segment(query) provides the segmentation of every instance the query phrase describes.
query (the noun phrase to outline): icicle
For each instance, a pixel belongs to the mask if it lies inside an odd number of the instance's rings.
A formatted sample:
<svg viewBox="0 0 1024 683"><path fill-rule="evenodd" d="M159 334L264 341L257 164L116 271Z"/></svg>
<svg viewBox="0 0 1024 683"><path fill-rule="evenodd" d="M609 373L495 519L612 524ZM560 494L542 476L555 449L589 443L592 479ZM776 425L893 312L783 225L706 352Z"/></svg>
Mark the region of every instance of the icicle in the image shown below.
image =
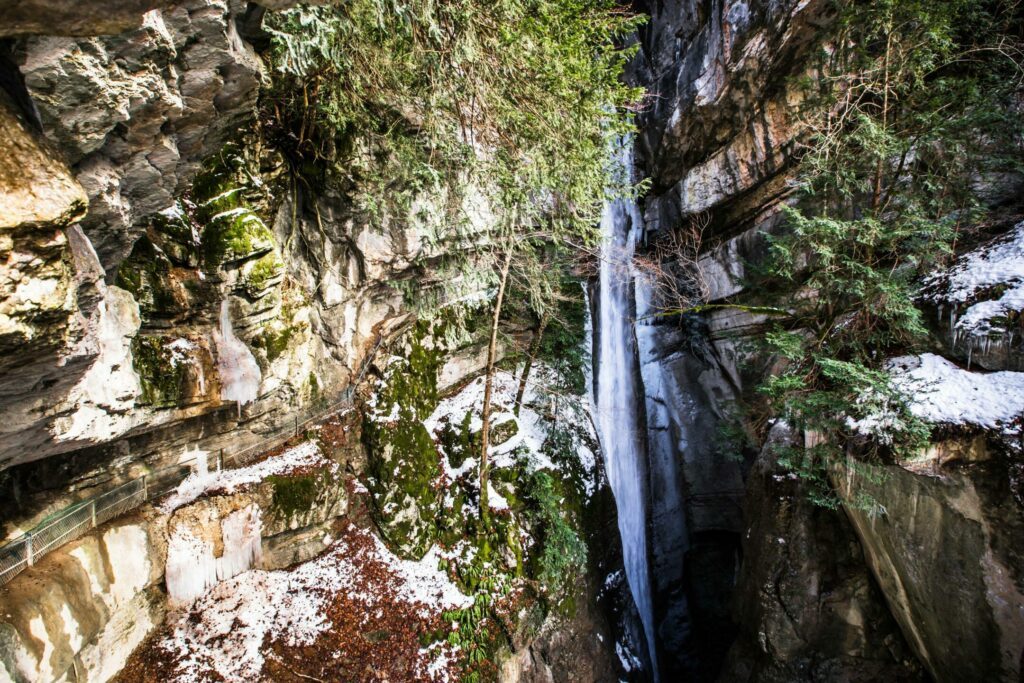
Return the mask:
<svg viewBox="0 0 1024 683"><path fill-rule="evenodd" d="M260 509L255 504L244 509L236 511L224 519L221 525L223 544L223 556L216 561L216 576L218 580L228 579L249 570L261 562L262 540L262 533Z"/></svg>
<svg viewBox="0 0 1024 683"><path fill-rule="evenodd" d="M220 581L232 578L259 565L262 560L262 529L260 509L254 504L226 516L220 524L223 549L221 557L215 557L212 542L199 538L186 525L179 525L169 538L165 578L169 598L172 604L179 605L188 604L204 594Z"/></svg>
<svg viewBox="0 0 1024 683"><path fill-rule="evenodd" d="M186 528L180 525L172 534L168 543L168 551L165 572L165 580L170 603L177 605L188 604L202 595L217 582L217 564L213 554L212 544L197 537Z"/></svg>
<svg viewBox="0 0 1024 683"><path fill-rule="evenodd" d="M190 453L196 459L196 474L202 478L207 478L209 475L208 458L208 452L194 448L196 449Z"/></svg>

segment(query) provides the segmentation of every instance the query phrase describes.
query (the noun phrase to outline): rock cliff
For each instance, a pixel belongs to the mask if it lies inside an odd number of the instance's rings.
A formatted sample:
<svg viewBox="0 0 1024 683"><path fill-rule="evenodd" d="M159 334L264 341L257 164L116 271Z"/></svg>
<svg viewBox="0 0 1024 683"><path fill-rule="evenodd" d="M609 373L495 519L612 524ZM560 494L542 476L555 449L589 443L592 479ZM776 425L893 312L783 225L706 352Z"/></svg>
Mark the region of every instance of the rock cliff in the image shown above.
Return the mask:
<svg viewBox="0 0 1024 683"><path fill-rule="evenodd" d="M260 8L243 2L197 1L180 3L135 3L110 14L89 3L58 12L51 27L37 23L42 7L22 3L8 12L2 128L5 146L14 152L3 159L3 291L0 408L3 412L0 488L5 491L1 515L8 534L69 501L175 459L189 443L214 452L230 444L236 450L339 399L365 368L374 348L403 324L409 311L397 284L415 277L422 292L432 286L422 213L375 223L355 210L350 187L313 195L287 177L284 160L261 140L258 104L273 76L249 41L259 34ZM243 364L250 387L241 393L227 339L240 338Z"/></svg>
<svg viewBox="0 0 1024 683"><path fill-rule="evenodd" d="M420 555L465 516L439 488L461 464L444 463L425 425L443 391L458 388L486 362L474 340L444 346L440 334L389 348L414 320L409 292L431 292L447 276L436 267L444 252L472 246L431 242L432 198L421 197L411 212L375 220L358 209L355 183L312 188L289 173L289 160L267 138L262 112L275 77L266 57L262 18L290 0L135 0L127 2L24 0L0 8L0 285L0 536L12 537L65 505L180 461L186 449L239 452L348 399L359 380L388 372L375 353L429 354L434 381L410 426L382 405L366 425L370 451L332 457L350 473L371 474L367 499L381 533L401 555ZM961 419L930 403L937 434L928 453L869 472L851 462L830 474L845 503L834 511L813 506L803 485L778 463L770 445L810 439L777 422L727 439L739 403L773 367L747 344L765 330L766 317L750 307L749 272L766 256L766 235L779 230L799 152L801 80L835 12L826 0L641 0L634 4L649 15L627 78L649 93L637 122L635 175L651 181L635 231L640 259L675 251L666 267L679 288L696 289L711 308L699 314L664 315L659 288L643 276L636 279L637 338L650 492L650 549L662 680L731 681L1018 681L1024 664L1024 477L1018 396L998 392L1005 420ZM166 614L164 588L193 589L165 578L169 545L198 542L215 581L235 526L258 525L261 567L284 568L321 552L349 504L348 492L317 480L299 485L266 481L242 492L216 492L175 510L126 516L66 546L5 594L0 659L24 679L109 680ZM1008 174L978 189L982 199L1008 216L927 285L926 300L935 353L904 364L939 371L947 392L983 390L995 372L1022 370L1020 177ZM589 574L573 594L588 604L570 619L548 612L532 632L513 633L501 680L562 680L573 670L601 680L625 674L608 656L615 642ZM466 448L474 431L445 418L443 437ZM884 513L871 515L854 502L867 489ZM515 507L512 466L498 485ZM302 512L286 511L289 494L306 496ZM615 527L601 508L595 538ZM598 567L609 574L616 562L612 545ZM485 197L479 203L476 230L489 221Z"/></svg>

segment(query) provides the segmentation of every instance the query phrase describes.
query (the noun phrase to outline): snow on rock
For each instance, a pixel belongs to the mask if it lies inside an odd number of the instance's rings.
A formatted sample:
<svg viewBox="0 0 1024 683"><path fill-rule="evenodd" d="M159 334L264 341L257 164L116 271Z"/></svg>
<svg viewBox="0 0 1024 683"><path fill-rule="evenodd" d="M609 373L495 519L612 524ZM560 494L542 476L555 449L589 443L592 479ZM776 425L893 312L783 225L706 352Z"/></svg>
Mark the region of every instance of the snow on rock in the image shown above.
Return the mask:
<svg viewBox="0 0 1024 683"><path fill-rule="evenodd" d="M580 470L585 494L589 497L595 493L600 483L600 474L594 449L597 439L593 428L587 396L575 396L557 388L558 378L554 369L537 362L531 372L520 413L517 417L512 411L519 381L518 373L499 371L495 373L492 400L492 426L514 421L518 427L515 434L502 443L491 446L489 453L495 468L509 468L523 461L531 471L539 470L564 471L565 463L554 461L543 447L556 426L568 429ZM445 423L458 427L468 412L471 416L469 426L473 433L482 429L481 411L486 379L481 376L468 383L462 390L442 400L424 424L431 434L438 434ZM441 462L450 481L477 471L478 459L470 456L457 468L452 468L444 457ZM492 507L500 506L503 499L491 489L489 494Z"/></svg>
<svg viewBox="0 0 1024 683"><path fill-rule="evenodd" d="M988 373L971 372L962 369L940 356L932 354L894 358L888 362L895 385L911 398L911 412L928 422L955 425L969 425L992 429L1011 429L1011 423L1024 416L1024 373L1007 371Z"/></svg>
<svg viewBox="0 0 1024 683"><path fill-rule="evenodd" d="M928 283L930 298L941 304L952 305L950 325L956 337L987 335L990 331L1005 332L997 320L1024 309L1024 222L1021 222L1006 236L959 258L949 271L932 277ZM1002 285L1006 285L996 298L978 300L990 289ZM964 305L969 305L965 311L960 312Z"/></svg>
<svg viewBox="0 0 1024 683"><path fill-rule="evenodd" d="M162 668L160 679L178 682L221 680L231 683L274 679L265 668L280 662L294 672L304 670L323 680L355 680L362 672L374 670L393 680L447 681L458 650L442 641L424 646L419 635L448 628L440 618L443 611L468 607L473 603L439 568L440 552L432 549L421 561L402 560L391 553L375 535L349 524L328 552L291 570L273 571L253 570L221 583L187 609L172 614L152 653L148 665Z"/></svg>
<svg viewBox="0 0 1024 683"><path fill-rule="evenodd" d="M196 471L191 474L178 486L177 490L159 505L161 510L168 513L193 501L208 491L218 490L227 493L235 493L252 484L258 483L270 476L292 474L299 470L329 467L336 474L339 469L338 465L324 456L315 442L307 441L255 464L242 468L212 472L207 471L205 452L197 452L196 459L197 464Z"/></svg>

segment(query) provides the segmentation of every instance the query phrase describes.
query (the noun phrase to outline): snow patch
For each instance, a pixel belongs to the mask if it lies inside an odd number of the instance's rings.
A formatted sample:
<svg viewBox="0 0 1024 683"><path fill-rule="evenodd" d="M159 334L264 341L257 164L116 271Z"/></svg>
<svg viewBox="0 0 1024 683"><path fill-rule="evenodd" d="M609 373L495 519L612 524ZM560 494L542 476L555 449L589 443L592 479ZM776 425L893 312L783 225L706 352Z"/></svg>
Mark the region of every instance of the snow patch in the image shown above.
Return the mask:
<svg viewBox="0 0 1024 683"><path fill-rule="evenodd" d="M931 277L927 284L936 292L929 297L940 304L951 305L950 323L955 343L966 337L988 337L990 333L1003 334L1008 332L1003 321L1009 315L1024 310L1024 222L1020 222L1007 236L963 256L947 272ZM984 291L1002 285L1006 285L998 297L977 301ZM963 311L963 305L973 302ZM971 349L978 345L972 342Z"/></svg>
<svg viewBox="0 0 1024 683"><path fill-rule="evenodd" d="M491 446L489 453L494 468L508 468L523 462L530 471L543 470L563 472L565 463L556 462L544 452L544 445L556 426L569 427L573 440L573 450L583 475L581 482L587 497L593 496L600 484L600 474L595 453L590 444L596 444L597 438L594 431L587 397L569 394L556 388L558 380L556 371L542 363L535 363L527 386L518 417L512 411L519 384L519 374L499 370L494 375L492 402L492 426L512 421L517 424L517 432L505 442ZM459 429L467 412L471 415L469 425L471 432L479 432L483 426L480 414L485 386L485 377L478 377L470 382L459 392L442 400L434 411L423 423L430 434L437 436L445 423ZM470 456L458 467L450 467L447 458L442 458L442 466L449 482L474 473L478 468L478 458ZM503 499L491 490L492 508Z"/></svg>
<svg viewBox="0 0 1024 683"><path fill-rule="evenodd" d="M171 513L176 509L193 501L208 491L221 490L229 494L237 492L249 485L261 482L270 476L290 474L302 468L318 468L329 467L333 473L338 474L339 466L324 456L315 442L308 441L253 465L236 469L209 472L207 465L207 453L195 450L196 470L180 483L175 492L158 505L164 513Z"/></svg>
<svg viewBox="0 0 1024 683"><path fill-rule="evenodd" d="M910 409L916 416L929 422L954 425L970 425L991 429L1006 429L1011 422L1024 416L1024 373L1003 371L984 374L963 370L944 358L931 353L918 356L906 356L889 360L889 366L894 385L911 399Z"/></svg>
<svg viewBox="0 0 1024 683"><path fill-rule="evenodd" d="M260 680L265 660L265 640L282 642L293 647L309 646L333 627L327 613L333 599L339 596L358 602L361 613L372 614L389 606L385 598L394 598L412 606L417 613L428 616L473 605L473 598L462 593L438 566L443 553L435 548L418 561L403 560L392 554L377 537L348 524L341 539L319 557L290 570L270 571L254 570L220 583L187 610L170 615L170 632L158 645L176 659L176 682L207 680L212 673L230 683ZM423 680L446 681L449 664L455 660L456 650L444 642L421 648Z"/></svg>

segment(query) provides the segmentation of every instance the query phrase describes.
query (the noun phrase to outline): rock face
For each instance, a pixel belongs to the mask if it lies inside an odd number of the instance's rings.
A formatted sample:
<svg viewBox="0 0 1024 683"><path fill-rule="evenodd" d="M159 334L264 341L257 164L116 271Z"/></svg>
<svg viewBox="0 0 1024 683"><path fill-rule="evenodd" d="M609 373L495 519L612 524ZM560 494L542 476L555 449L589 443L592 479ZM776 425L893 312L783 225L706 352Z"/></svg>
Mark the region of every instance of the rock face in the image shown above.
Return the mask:
<svg viewBox="0 0 1024 683"><path fill-rule="evenodd" d="M745 560L740 571L735 598L740 633L720 679L724 681L908 681L923 680L921 668L902 637L865 562L860 543L844 513L815 506L800 480L776 463L771 446L794 438L784 424L778 423L750 472L745 507L748 527L744 535Z"/></svg>
<svg viewBox="0 0 1024 683"><path fill-rule="evenodd" d="M86 38L40 37L27 39L20 49L20 67L27 88L39 110L46 135L59 144L89 197L89 211L82 223L110 277L138 238L140 220L170 207L178 195L188 188L202 161L248 124L253 115L262 71L260 60L238 35L229 3L199 1L145 13L139 28L110 36Z"/></svg>
<svg viewBox="0 0 1024 683"><path fill-rule="evenodd" d="M829 20L825 2L716 2L676 2L645 5L652 19L639 33L640 53L632 68L632 78L651 92L651 107L638 116L639 175L651 178L653 191L644 199L642 237L649 250L656 251L658 242L703 231L708 243L685 245L701 262L699 281L713 302L736 293L746 251L757 253L757 231L772 224L798 131L789 119L801 95L788 87L789 80L805 68L805 57L819 36L817 28ZM652 548L662 671L697 680L714 680L737 629L727 607L737 576L743 521L744 477L740 460L722 456L720 426L743 387L735 331L756 331L759 319L723 311L698 324L660 315L665 306L655 288L642 278L637 281L638 317L637 334L646 398L652 513ZM713 240L724 245L715 252L708 248Z"/></svg>
<svg viewBox="0 0 1024 683"><path fill-rule="evenodd" d="M83 36L114 34L140 25L143 13L155 8L173 4L168 0L132 0L114 5L100 0L90 0L70 4L55 0L16 0L5 5L0 12L0 37L40 34Z"/></svg>
<svg viewBox="0 0 1024 683"><path fill-rule="evenodd" d="M646 159L646 169L653 182L654 198L647 200L647 228L717 207L763 184L769 178L785 170L797 131L789 120L801 95L787 81L804 68L804 58L818 39L820 26L828 22L827 2L788 0L782 2L715 0L711 2L682 1L647 5L651 20L641 34L642 61L637 62L635 79L646 84L652 94L652 106L640 119L641 133L640 148Z"/></svg>
<svg viewBox="0 0 1024 683"><path fill-rule="evenodd" d="M1024 511L1012 461L985 454L983 441L976 456L948 467L916 465L915 472L896 465L856 474L851 469L837 473L836 481L845 496L856 490L868 491L884 509L884 514L871 516L853 507L847 509L871 569L912 648L935 681L992 680L1019 681L1024 653L1024 557L1019 541L1024 533ZM961 452L978 450L978 441L972 446L954 448Z"/></svg>
<svg viewBox="0 0 1024 683"><path fill-rule="evenodd" d="M612 658L610 646L611 632L595 604L596 598L592 587L580 585L574 613L568 616L553 612L539 625L536 633L518 634L513 639L518 650L503 661L498 677L498 683L570 683L576 681L586 681L596 683L613 683L620 680L616 664Z"/></svg>
<svg viewBox="0 0 1024 683"><path fill-rule="evenodd" d="M47 556L38 566L0 590L5 613L0 617L0 681L106 681L113 677L150 630L162 622L166 608L160 585L166 553L166 540L159 530L162 516L150 513L122 518Z"/></svg>
<svg viewBox="0 0 1024 683"><path fill-rule="evenodd" d="M190 600L206 592L213 584L250 568L279 569L310 558L321 552L330 540L335 520L348 510L348 492L331 462L321 459L319 467L286 476L273 476L231 494L215 490L168 513L157 507L143 507L140 512L117 519L44 557L0 590L0 681L108 681L120 671L134 649L163 621L169 605L175 606L175 598ZM250 566L237 561L239 541L246 541L242 521L256 531L251 540L259 547ZM179 592L183 586L199 587L198 593L182 596ZM215 564L217 571L209 578L203 572Z"/></svg>

